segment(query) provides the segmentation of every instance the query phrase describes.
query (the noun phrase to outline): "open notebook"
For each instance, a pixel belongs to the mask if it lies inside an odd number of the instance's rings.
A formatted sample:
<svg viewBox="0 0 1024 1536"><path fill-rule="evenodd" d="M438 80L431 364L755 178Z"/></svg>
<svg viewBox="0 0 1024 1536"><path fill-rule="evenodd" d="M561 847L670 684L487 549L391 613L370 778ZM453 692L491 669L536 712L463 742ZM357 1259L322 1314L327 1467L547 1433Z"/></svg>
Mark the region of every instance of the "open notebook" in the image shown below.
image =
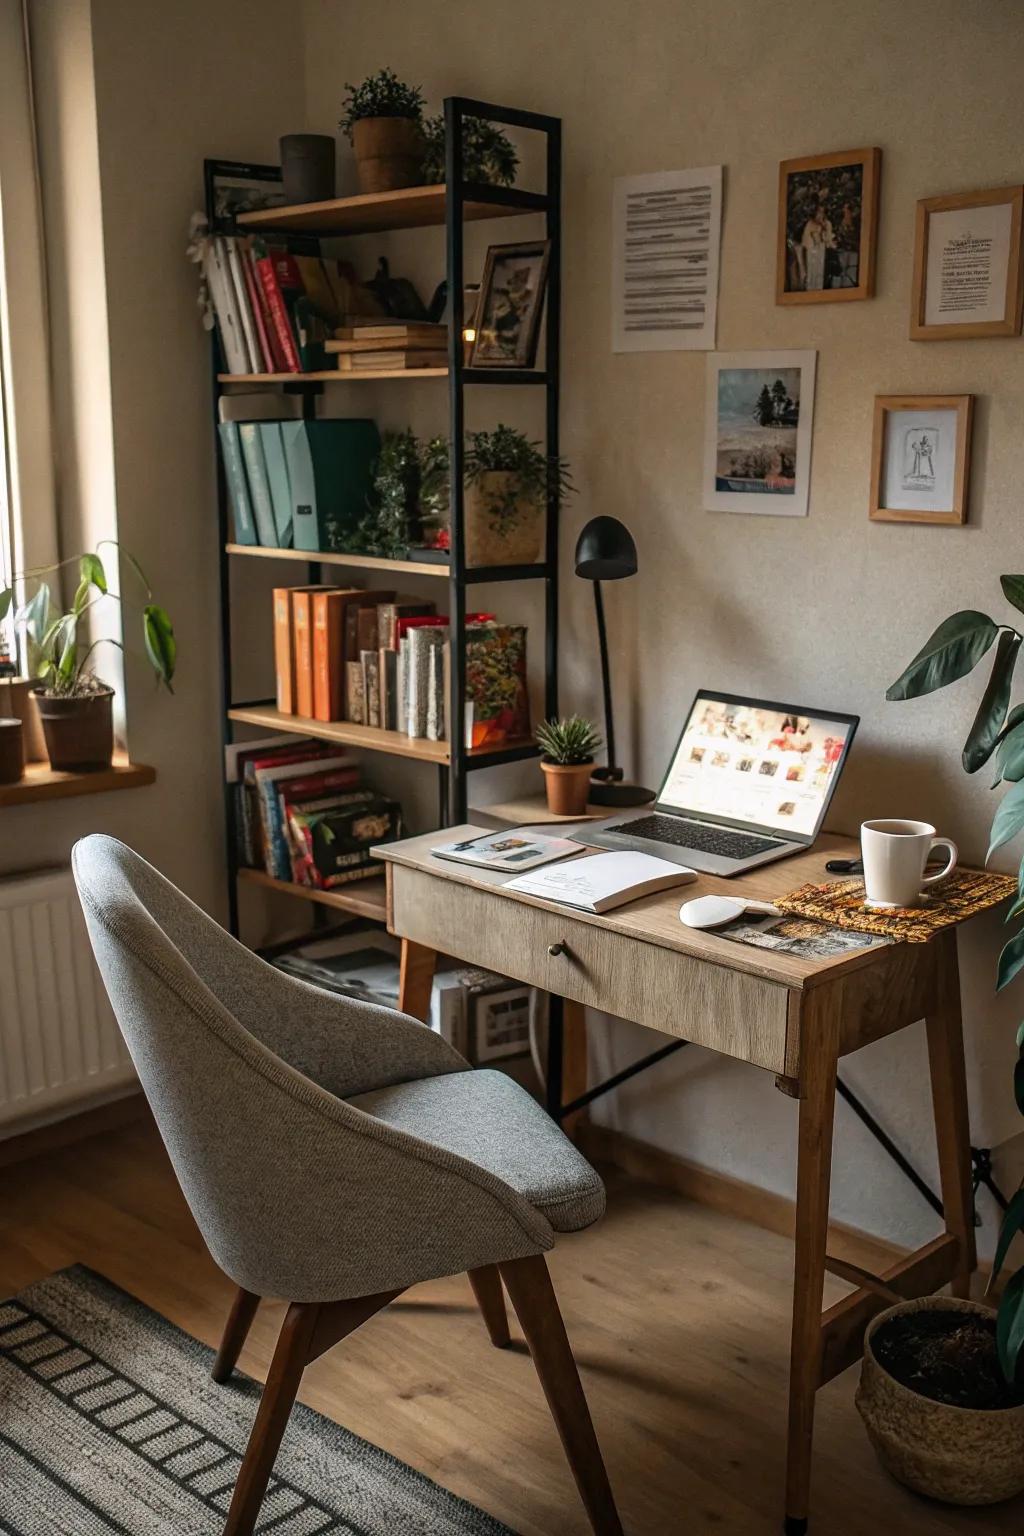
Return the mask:
<svg viewBox="0 0 1024 1536"><path fill-rule="evenodd" d="M696 871L646 853L623 851L606 853L549 866L508 881L505 888L597 914L604 913L645 896L696 880Z"/></svg>

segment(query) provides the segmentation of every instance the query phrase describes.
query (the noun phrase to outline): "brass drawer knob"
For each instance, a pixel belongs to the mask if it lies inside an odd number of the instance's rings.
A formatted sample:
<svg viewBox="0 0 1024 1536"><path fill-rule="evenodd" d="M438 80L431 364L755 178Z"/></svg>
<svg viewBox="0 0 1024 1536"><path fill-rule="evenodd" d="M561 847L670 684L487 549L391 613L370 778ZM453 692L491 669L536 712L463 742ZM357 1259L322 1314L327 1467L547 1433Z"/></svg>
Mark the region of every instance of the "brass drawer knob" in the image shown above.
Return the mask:
<svg viewBox="0 0 1024 1536"><path fill-rule="evenodd" d="M552 944L548 946L548 956L555 957L568 954L568 944L563 940Z"/></svg>

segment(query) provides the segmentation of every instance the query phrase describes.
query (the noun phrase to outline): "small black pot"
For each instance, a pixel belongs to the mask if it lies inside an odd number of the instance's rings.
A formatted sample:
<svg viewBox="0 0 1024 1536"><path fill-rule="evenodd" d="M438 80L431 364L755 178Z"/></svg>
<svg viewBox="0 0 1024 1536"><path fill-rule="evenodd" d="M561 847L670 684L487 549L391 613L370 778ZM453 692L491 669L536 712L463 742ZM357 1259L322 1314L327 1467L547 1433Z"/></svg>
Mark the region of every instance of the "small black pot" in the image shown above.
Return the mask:
<svg viewBox="0 0 1024 1536"><path fill-rule="evenodd" d="M311 134L290 134L280 138L280 150L284 198L287 205L325 201L335 198L335 139L330 136Z"/></svg>
<svg viewBox="0 0 1024 1536"><path fill-rule="evenodd" d="M100 771L111 766L113 748L112 689L106 688L103 692L69 697L47 697L42 689L34 690L51 767L57 771L80 772Z"/></svg>

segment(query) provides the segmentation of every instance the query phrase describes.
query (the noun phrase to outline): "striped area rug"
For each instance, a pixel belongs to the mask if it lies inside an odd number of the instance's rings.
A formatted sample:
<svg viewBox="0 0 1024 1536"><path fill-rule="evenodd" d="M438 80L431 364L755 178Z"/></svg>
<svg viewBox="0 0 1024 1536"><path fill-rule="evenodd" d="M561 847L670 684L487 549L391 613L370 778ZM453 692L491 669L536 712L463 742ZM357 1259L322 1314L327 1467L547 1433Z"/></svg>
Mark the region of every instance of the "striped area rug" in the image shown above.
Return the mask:
<svg viewBox="0 0 1024 1536"><path fill-rule="evenodd" d="M93 1272L76 1266L38 1283L0 1308L0 1536L219 1536L258 1401L260 1386L237 1372L225 1387L210 1381L211 1351ZM257 1528L259 1536L510 1536L509 1529L367 1442L300 1404L295 1406Z"/></svg>

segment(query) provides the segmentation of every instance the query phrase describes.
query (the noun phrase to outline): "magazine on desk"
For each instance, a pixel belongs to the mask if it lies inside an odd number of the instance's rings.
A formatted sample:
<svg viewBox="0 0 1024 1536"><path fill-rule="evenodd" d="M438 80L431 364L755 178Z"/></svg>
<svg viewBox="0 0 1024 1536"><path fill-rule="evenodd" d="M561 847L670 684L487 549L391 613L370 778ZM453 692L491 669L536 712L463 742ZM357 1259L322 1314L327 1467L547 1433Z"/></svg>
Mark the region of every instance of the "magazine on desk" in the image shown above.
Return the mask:
<svg viewBox="0 0 1024 1536"><path fill-rule="evenodd" d="M433 850L435 856L453 861L495 870L515 872L529 869L582 852L582 845L567 839L555 838L519 829L492 833L466 840L439 846Z"/></svg>
<svg viewBox="0 0 1024 1536"><path fill-rule="evenodd" d="M553 866L539 872L520 876L506 884L505 889L560 903L584 911L601 914L643 897L694 881L698 877L694 870L645 853L624 851L606 853Z"/></svg>

